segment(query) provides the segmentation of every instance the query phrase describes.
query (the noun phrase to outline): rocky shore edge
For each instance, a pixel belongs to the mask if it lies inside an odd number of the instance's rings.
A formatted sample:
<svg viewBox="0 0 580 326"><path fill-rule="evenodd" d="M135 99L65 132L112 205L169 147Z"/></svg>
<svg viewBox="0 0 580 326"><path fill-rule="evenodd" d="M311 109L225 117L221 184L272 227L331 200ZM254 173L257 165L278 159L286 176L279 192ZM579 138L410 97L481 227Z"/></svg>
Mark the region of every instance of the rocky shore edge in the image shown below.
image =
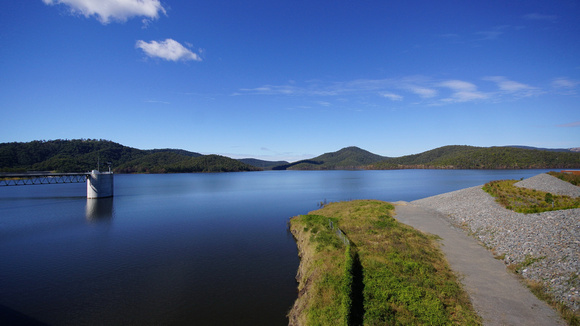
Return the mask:
<svg viewBox="0 0 580 326"><path fill-rule="evenodd" d="M576 313L580 310L580 209L563 210L532 214L515 213L500 206L493 197L482 190L482 186L477 186L413 201L412 204L438 211L448 218L452 224L467 231L493 252L496 257L503 260L506 265L519 266L518 273L524 278L544 285L550 295ZM575 186L547 174L541 174L516 183L517 186L576 197L580 196L580 187Z"/></svg>

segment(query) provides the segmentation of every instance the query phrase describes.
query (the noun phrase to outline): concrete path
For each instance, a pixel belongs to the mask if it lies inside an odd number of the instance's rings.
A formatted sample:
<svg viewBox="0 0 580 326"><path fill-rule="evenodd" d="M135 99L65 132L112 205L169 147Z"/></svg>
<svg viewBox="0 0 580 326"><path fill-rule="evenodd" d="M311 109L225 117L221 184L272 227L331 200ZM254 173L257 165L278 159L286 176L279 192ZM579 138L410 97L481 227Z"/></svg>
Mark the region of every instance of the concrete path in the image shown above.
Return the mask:
<svg viewBox="0 0 580 326"><path fill-rule="evenodd" d="M460 277L465 289L469 294L475 309L483 319L485 325L566 325L555 311L546 304L535 297L515 276L507 271L503 262L495 259L489 251L477 243L475 239L466 235L464 231L454 227L438 212L410 204L400 203L396 205L396 219L421 231L437 235L442 238L441 248L452 268Z"/></svg>

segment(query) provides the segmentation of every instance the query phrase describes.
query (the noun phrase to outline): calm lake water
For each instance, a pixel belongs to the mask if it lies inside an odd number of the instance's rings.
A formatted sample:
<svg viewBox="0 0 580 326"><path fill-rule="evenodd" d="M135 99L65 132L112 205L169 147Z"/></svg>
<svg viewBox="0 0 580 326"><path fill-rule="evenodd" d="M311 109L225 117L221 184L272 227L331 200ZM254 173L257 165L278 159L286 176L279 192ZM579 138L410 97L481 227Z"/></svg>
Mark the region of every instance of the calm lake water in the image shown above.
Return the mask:
<svg viewBox="0 0 580 326"><path fill-rule="evenodd" d="M294 240L287 230L287 222L290 217L317 209L317 203L357 199L376 199L388 201L409 201L485 183L490 180L527 178L548 170L397 170L393 171L276 171L241 173L203 174L115 175L115 197L110 199L87 200L85 184L45 185L0 188L0 324L9 318L49 325L287 325L286 314L296 298L295 276L299 262Z"/></svg>

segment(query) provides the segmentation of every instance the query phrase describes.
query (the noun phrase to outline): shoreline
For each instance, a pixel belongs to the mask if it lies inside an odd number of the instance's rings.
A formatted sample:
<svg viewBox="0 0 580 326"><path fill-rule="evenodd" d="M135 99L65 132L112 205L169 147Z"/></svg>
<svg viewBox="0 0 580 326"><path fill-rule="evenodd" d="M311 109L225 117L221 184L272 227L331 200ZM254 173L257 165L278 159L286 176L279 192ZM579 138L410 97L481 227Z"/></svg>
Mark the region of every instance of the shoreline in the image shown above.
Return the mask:
<svg viewBox="0 0 580 326"><path fill-rule="evenodd" d="M298 251L298 255L300 260L299 266L295 278L298 284L297 291L298 289L297 297L287 315L289 322L289 326L305 325L305 320L303 312L306 307L310 293L309 289L311 288L312 283L307 275L307 271L309 268L312 261L310 256L305 254L306 244L306 232L302 232L296 227L293 224L289 223L290 231L296 243Z"/></svg>

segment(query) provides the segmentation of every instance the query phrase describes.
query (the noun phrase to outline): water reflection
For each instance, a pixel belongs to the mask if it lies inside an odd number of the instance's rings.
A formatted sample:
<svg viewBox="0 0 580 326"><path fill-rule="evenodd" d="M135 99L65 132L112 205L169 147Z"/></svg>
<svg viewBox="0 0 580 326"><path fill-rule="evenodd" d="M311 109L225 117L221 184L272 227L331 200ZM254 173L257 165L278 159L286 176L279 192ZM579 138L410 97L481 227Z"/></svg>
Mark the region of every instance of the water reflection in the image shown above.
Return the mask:
<svg viewBox="0 0 580 326"><path fill-rule="evenodd" d="M87 199L86 206L86 217L87 221L91 222L95 222L110 221L113 216L113 197L109 198Z"/></svg>
<svg viewBox="0 0 580 326"><path fill-rule="evenodd" d="M32 323L26 316L50 325L123 325L127 324L142 325L288 325L286 314L296 298L297 287L295 277L299 262L295 243L286 223L290 217L314 210L320 201L330 202L350 199L413 200L484 183L491 180L529 177L545 171L484 171L403 170L399 171L278 171L212 174L123 175L115 176L115 198L88 199L81 195L86 191L81 184L13 188L0 190L0 325L6 324L2 315L20 313L23 325Z"/></svg>

